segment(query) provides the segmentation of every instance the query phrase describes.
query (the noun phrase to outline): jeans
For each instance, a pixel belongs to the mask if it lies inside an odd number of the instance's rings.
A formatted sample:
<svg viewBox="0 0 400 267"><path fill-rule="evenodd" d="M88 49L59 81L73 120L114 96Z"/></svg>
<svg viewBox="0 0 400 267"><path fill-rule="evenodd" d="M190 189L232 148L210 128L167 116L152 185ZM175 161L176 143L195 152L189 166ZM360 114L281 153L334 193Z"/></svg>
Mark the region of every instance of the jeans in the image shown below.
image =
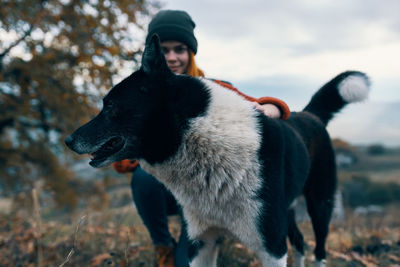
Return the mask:
<svg viewBox="0 0 400 267"><path fill-rule="evenodd" d="M175 250L175 262L177 267L185 267L189 266L188 250L189 242L187 235L186 224L183 219L179 205L170 191L154 177L146 172L139 165L133 173L131 181L131 188L134 202L139 214L150 234L152 241L155 246L160 245L168 246L172 245L176 242L171 235L168 228L168 221L167 216L180 214L182 222L182 228L180 237Z"/></svg>

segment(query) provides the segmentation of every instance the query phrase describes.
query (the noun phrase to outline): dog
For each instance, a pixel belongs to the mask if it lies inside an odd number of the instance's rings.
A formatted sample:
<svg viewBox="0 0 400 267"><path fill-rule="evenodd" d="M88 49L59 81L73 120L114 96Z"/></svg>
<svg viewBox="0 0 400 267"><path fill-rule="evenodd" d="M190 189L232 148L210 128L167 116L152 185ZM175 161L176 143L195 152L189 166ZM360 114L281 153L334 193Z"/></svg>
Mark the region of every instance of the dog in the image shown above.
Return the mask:
<svg viewBox="0 0 400 267"><path fill-rule="evenodd" d="M287 237L295 250L295 262L297 266L304 266L304 240L295 222L293 204L300 195L304 195L315 235L315 266L325 266L326 251L325 244L332 212L337 181L334 151L326 127L333 116L349 103L365 100L368 95L370 85L368 77L363 72L349 71L340 74L320 88L302 112L293 112L287 121L269 118L240 96L207 79L173 74L168 68L161 50L158 36L153 36L143 54L141 67L110 90L103 100L103 108L96 117L66 138L65 142L68 147L79 154L91 154L90 166L100 167L125 159L137 159L144 170L158 178L173 194L182 208L188 227L188 234L197 252L191 253L190 266L216 266L220 236L230 233L237 238L257 255L264 266L287 266Z"/></svg>

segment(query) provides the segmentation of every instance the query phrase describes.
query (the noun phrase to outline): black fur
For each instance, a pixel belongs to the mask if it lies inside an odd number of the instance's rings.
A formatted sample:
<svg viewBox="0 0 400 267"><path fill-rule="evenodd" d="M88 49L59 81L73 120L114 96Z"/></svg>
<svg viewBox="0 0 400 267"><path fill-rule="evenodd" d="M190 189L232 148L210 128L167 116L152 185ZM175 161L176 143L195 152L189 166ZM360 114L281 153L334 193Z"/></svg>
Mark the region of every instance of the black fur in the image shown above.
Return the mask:
<svg viewBox="0 0 400 267"><path fill-rule="evenodd" d="M263 185L259 191L258 198L263 200L264 204L260 218L259 225L260 230L264 237L264 244L269 251L278 257L283 256L287 250L286 244L287 228L287 210L288 206L298 194L302 187L307 176L309 162L306 156L306 150L303 144L299 142L297 137L293 136L295 134L292 130L288 130L288 125L278 120L269 119L260 114L259 119L262 126L263 137L259 158L262 162L262 167ZM292 168L288 168L287 164L296 166L298 173L292 173ZM272 244L269 240L278 240ZM298 154L302 157L297 158ZM287 190L292 187L294 189Z"/></svg>
<svg viewBox="0 0 400 267"><path fill-rule="evenodd" d="M146 49L143 58L143 67L115 86L103 99L103 109L94 119L74 132L71 136L67 137L65 141L70 148L78 153L92 153L99 148L97 144L110 136L120 136L125 142L125 147L106 162L101 161L103 158L91 160L90 164L95 167L100 167L115 161L119 161L128 158L145 158L150 164L164 161L176 151L179 145L190 118L201 116L207 109L210 95L201 82L193 77L181 75L176 77L166 66L165 59L156 49ZM144 63L154 57L159 59L156 63L152 62ZM77 143L86 143L86 148L77 147ZM102 128L105 122L114 122L103 129ZM148 72L145 68L153 68L153 72ZM191 90L191 88L198 88L201 90ZM141 138L133 140L137 135Z"/></svg>

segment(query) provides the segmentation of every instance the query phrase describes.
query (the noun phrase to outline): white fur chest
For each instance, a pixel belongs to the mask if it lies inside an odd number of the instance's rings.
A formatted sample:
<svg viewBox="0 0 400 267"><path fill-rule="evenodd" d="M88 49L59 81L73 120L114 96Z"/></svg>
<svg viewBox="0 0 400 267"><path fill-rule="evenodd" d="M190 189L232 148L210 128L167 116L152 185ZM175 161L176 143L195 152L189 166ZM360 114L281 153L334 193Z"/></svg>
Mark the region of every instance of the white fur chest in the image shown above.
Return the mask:
<svg viewBox="0 0 400 267"><path fill-rule="evenodd" d="M183 137L183 141L176 154L168 160L160 164L151 165L144 161L140 161L141 166L147 171L156 177L169 188L183 208L189 227L189 235L194 238L211 226L233 228L240 218L241 223L247 219L254 219L261 204L256 201L255 194L261 185L259 174L260 166L257 154L261 143L261 138L255 112L252 104L235 93L217 85L213 81L203 80L211 90L211 102L205 115L191 120L189 129Z"/></svg>

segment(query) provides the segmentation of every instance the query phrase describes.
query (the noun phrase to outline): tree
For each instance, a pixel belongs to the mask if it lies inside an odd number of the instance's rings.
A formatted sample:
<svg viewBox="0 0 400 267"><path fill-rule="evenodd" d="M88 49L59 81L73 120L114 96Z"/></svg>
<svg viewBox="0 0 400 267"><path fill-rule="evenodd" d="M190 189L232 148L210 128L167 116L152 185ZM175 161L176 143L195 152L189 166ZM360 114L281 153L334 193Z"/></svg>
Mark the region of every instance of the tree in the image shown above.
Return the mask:
<svg viewBox="0 0 400 267"><path fill-rule="evenodd" d="M384 146L385 145L379 144L372 144L367 147L367 152L368 154L373 156L377 156L385 154L386 150Z"/></svg>
<svg viewBox="0 0 400 267"><path fill-rule="evenodd" d="M70 170L63 141L67 134L94 115L100 102L100 98L109 89L120 72L135 67L142 48L144 34L143 25L147 23L152 11L157 9L157 3L151 3L144 0L43 0L39 1L21 0L0 0L0 189L3 193L28 190L38 182L54 193L59 204L76 205L76 197L73 190L68 185L74 177L74 173Z"/></svg>

